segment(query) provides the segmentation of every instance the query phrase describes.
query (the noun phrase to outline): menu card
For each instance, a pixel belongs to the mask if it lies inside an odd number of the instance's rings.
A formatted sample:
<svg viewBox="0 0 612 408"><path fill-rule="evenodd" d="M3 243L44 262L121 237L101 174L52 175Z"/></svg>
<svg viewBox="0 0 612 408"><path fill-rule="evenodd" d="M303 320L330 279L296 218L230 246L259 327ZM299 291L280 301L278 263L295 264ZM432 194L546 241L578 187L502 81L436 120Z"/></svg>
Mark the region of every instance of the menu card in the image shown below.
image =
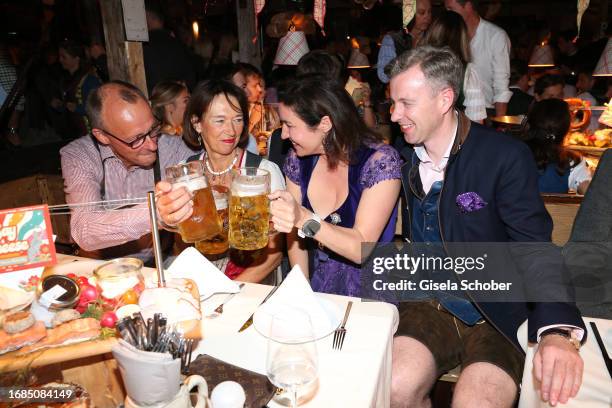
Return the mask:
<svg viewBox="0 0 612 408"><path fill-rule="evenodd" d="M47 205L36 205L38 206L23 207L14 209L0 210L0 273L52 265L56 263L56 255L52 235L52 229Z"/></svg>

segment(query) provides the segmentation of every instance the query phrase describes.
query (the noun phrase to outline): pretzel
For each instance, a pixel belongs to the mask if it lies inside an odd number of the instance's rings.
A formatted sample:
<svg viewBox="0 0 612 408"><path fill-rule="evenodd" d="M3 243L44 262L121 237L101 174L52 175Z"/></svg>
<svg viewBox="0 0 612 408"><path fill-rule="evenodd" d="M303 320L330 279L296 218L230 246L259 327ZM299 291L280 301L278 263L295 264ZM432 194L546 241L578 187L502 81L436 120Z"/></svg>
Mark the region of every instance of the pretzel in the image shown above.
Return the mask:
<svg viewBox="0 0 612 408"><path fill-rule="evenodd" d="M568 98L564 100L568 103L571 117L570 128L573 130L581 128L590 122L591 115L590 102L583 100L579 98ZM577 114L582 111L582 115Z"/></svg>

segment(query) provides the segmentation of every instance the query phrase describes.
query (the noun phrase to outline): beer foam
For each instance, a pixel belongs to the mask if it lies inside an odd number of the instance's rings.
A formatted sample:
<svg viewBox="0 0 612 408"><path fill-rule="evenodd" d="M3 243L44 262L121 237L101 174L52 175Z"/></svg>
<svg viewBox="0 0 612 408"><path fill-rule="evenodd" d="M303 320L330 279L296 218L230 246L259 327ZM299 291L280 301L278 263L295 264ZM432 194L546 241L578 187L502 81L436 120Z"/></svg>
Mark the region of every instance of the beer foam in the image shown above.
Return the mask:
<svg viewBox="0 0 612 408"><path fill-rule="evenodd" d="M188 177L182 177L177 179L172 183L176 188L183 187L187 189L192 192L202 189L206 188L208 185L206 179L203 177L190 178Z"/></svg>
<svg viewBox="0 0 612 408"><path fill-rule="evenodd" d="M245 197L261 195L265 194L266 196L268 193L266 185L258 184L249 184L241 183L239 184L232 184L231 193L236 196L241 197Z"/></svg>
<svg viewBox="0 0 612 408"><path fill-rule="evenodd" d="M226 208L228 207L228 202L227 197L215 197L215 206L217 210L227 209Z"/></svg>

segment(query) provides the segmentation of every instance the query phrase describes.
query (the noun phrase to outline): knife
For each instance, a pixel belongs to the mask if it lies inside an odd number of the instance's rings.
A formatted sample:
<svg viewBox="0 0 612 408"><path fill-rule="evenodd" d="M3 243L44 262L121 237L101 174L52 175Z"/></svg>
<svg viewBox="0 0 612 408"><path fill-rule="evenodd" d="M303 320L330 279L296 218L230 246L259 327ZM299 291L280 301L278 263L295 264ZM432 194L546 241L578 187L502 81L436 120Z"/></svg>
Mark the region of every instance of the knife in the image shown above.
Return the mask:
<svg viewBox="0 0 612 408"><path fill-rule="evenodd" d="M601 337L597 327L594 322L590 322L591 328L595 336L597 342L600 349L606 366L610 376L612 379L612 360L609 356L607 350Z"/></svg>
<svg viewBox="0 0 612 408"><path fill-rule="evenodd" d="M253 318L255 311L244 323L237 332L241 332L245 330L251 326L253 322ZM279 287L280 286L275 286L258 306L259 307L269 299Z"/></svg>

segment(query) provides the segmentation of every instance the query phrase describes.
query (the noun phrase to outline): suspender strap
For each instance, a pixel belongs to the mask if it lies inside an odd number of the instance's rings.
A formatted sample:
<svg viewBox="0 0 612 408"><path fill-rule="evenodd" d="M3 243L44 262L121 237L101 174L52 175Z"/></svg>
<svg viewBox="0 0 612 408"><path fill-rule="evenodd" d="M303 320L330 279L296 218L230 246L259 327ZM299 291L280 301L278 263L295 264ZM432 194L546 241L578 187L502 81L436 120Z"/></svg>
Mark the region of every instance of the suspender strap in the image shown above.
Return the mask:
<svg viewBox="0 0 612 408"><path fill-rule="evenodd" d="M102 167L102 179L100 189L101 200L106 200L105 193L106 195L105 184L106 179L105 164L106 159L102 159L101 154L100 147L98 142L96 138L92 135L90 135L93 141L93 143L100 156ZM161 167L159 156L159 148L156 151L156 161L153 168L154 172L154 185L161 180Z"/></svg>
<svg viewBox="0 0 612 408"><path fill-rule="evenodd" d="M154 184L157 184L160 180L161 182L161 167L159 155L159 149L157 149L156 152L156 161L154 165Z"/></svg>
<svg viewBox="0 0 612 408"><path fill-rule="evenodd" d="M191 156L186 159L186 162L189 162L199 160L201 154L196 154Z"/></svg>

